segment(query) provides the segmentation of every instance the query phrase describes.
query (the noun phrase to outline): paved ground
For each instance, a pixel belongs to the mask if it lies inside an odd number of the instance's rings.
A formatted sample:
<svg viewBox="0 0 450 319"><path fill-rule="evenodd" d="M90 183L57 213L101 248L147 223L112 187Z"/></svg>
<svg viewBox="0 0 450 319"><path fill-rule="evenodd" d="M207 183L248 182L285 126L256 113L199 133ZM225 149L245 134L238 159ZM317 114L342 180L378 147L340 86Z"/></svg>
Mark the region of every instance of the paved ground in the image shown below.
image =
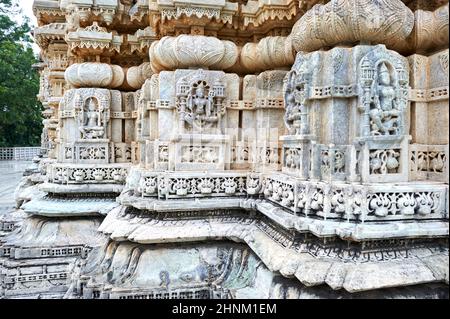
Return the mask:
<svg viewBox="0 0 450 319"><path fill-rule="evenodd" d="M22 177L24 170L31 165L31 162L25 161L0 161L0 215L9 211L13 210L15 206L14 196L14 192Z"/></svg>

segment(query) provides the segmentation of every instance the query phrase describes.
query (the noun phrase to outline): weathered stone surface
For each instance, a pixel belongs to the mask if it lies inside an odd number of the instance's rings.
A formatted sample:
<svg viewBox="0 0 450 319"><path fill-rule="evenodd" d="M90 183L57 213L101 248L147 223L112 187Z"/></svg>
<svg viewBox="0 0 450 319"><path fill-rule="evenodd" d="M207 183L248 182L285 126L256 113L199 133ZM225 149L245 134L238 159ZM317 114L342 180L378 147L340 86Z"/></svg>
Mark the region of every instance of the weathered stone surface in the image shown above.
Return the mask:
<svg viewBox="0 0 450 319"><path fill-rule="evenodd" d="M192 0L174 1L35 1L34 7L39 23L34 35L42 51L40 100L44 106L43 152L21 182L16 192L17 212L3 214L0 220L0 293L1 297L128 298L138 299L169 298L448 298L448 166L448 1L337 0L327 2L283 0L227 1Z"/></svg>

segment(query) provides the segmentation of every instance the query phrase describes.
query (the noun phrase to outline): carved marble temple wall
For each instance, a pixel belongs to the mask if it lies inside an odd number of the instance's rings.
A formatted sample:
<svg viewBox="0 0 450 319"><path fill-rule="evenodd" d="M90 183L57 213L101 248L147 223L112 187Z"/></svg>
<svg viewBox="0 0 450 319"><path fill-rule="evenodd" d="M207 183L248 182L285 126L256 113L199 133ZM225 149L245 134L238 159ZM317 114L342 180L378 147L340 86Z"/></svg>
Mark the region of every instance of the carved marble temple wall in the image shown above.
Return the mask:
<svg viewBox="0 0 450 319"><path fill-rule="evenodd" d="M449 42L448 1L390 0L34 0L33 9L39 23L33 34L41 50L41 63L35 65L41 76L40 102L45 106L41 153L16 190L17 211L0 219L0 298L114 298L125 299L180 298L448 298L449 271L448 244L448 175L449 165L448 72Z"/></svg>

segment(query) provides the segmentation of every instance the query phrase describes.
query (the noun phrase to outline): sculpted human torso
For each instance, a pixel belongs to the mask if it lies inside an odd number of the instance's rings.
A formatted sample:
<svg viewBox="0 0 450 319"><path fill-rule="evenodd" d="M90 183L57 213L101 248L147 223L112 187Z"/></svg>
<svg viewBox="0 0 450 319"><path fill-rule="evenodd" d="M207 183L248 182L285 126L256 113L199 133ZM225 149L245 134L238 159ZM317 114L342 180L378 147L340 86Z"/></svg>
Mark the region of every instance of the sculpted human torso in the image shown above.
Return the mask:
<svg viewBox="0 0 450 319"><path fill-rule="evenodd" d="M392 86L386 85L380 85L378 90L380 102L381 109L384 111L390 111L394 108L395 98L395 90Z"/></svg>
<svg viewBox="0 0 450 319"><path fill-rule="evenodd" d="M190 105L193 112L197 115L203 115L210 116L211 110L211 104L209 98L205 96L205 88L201 85L195 90L195 94L192 98L192 105Z"/></svg>
<svg viewBox="0 0 450 319"><path fill-rule="evenodd" d="M95 103L91 101L89 105L88 110L86 113L86 117L85 126L90 127L90 128L98 126L98 120L99 116L95 108Z"/></svg>
<svg viewBox="0 0 450 319"><path fill-rule="evenodd" d="M205 110L207 106L208 102L208 100L203 96L198 96L198 94L196 98L195 96L193 103L194 101L195 109L195 113L201 115L205 114Z"/></svg>

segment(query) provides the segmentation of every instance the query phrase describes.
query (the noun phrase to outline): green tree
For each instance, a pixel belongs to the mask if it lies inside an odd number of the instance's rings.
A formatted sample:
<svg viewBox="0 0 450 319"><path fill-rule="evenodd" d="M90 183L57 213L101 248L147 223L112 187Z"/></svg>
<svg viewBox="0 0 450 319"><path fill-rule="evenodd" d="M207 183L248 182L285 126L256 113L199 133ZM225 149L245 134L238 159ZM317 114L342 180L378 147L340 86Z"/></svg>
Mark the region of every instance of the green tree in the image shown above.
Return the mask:
<svg viewBox="0 0 450 319"><path fill-rule="evenodd" d="M30 146L39 145L42 128L42 106L36 96L39 91L39 76L32 66L38 61L31 48L32 40L30 34L30 29L29 20L25 19L23 23L19 24L10 17L20 14L17 4L14 0L0 0L0 147L5 146Z"/></svg>

